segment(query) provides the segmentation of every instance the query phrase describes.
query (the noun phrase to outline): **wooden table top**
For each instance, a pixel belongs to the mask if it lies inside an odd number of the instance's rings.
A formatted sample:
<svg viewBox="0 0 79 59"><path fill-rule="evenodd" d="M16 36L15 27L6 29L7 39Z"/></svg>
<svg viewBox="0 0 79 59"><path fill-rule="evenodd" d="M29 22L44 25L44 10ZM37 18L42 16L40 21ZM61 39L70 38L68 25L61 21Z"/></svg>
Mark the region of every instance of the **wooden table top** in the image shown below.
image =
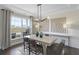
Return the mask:
<svg viewBox="0 0 79 59"><path fill-rule="evenodd" d="M29 36L25 36L23 37L30 38L32 40L36 40L37 41L48 45L49 46L54 43L56 39L54 37L50 36L43 36L42 38L38 37L35 36L37 35L27 35Z"/></svg>

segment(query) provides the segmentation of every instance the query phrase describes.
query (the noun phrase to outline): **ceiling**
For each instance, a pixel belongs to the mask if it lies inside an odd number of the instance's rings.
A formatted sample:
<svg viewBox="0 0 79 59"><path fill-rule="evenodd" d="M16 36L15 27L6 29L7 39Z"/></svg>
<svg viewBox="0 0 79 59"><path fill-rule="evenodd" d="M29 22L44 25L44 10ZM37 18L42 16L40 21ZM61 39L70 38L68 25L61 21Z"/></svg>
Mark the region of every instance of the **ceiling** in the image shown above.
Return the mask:
<svg viewBox="0 0 79 59"><path fill-rule="evenodd" d="M66 11L74 10L79 8L79 5L75 4L42 4L42 17L44 17L48 16L57 12ZM2 5L7 8L8 8L13 11L19 13L29 16L33 16L36 17L37 15L37 5L35 4L4 4L6 5Z"/></svg>

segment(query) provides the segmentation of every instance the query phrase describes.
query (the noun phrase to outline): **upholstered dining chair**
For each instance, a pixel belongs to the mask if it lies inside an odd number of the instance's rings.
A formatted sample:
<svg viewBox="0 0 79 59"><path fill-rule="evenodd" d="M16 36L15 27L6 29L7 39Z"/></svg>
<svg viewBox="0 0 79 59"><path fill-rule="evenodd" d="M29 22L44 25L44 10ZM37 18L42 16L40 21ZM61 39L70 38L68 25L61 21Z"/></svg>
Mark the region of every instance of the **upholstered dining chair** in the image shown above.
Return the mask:
<svg viewBox="0 0 79 59"><path fill-rule="evenodd" d="M55 43L47 48L47 54L50 55L60 55L64 54L63 50L64 51L65 44L65 40L63 40L58 44L59 43Z"/></svg>
<svg viewBox="0 0 79 59"><path fill-rule="evenodd" d="M25 49L29 49L29 39L24 37L23 38L24 49L24 53L25 51Z"/></svg>
<svg viewBox="0 0 79 59"><path fill-rule="evenodd" d="M43 49L42 48L40 45L39 46L35 40L30 40L30 52L31 52L37 55L40 54L42 54Z"/></svg>

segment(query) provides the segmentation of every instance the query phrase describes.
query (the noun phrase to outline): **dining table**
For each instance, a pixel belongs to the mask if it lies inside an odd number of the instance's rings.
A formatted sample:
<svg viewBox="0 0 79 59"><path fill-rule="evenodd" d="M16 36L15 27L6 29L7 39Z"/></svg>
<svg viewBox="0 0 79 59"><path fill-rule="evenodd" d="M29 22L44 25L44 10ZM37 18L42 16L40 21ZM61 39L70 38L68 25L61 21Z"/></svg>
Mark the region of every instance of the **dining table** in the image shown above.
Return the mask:
<svg viewBox="0 0 79 59"><path fill-rule="evenodd" d="M55 43L56 39L55 37L51 36L47 36L43 35L43 37L38 36L38 37L35 35L27 35L23 37L30 39L28 40L34 40L41 43L43 48L43 54L46 55L47 53L47 46L50 46Z"/></svg>

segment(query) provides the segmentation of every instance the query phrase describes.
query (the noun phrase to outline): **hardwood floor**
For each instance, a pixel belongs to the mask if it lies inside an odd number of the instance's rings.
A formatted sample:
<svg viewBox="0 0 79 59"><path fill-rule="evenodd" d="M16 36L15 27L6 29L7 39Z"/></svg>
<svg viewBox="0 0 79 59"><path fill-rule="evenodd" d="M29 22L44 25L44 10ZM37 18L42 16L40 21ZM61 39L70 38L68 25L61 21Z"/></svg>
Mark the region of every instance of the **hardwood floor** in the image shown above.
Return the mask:
<svg viewBox="0 0 79 59"><path fill-rule="evenodd" d="M5 50L4 53L6 55L23 55L20 50L21 48L23 51L23 45L22 44L18 44L18 45L13 46Z"/></svg>
<svg viewBox="0 0 79 59"><path fill-rule="evenodd" d="M26 50L24 53L24 48L23 44L19 44L14 46L13 46L9 48L4 51L4 55L29 55L29 51L28 53L29 50ZM65 49L65 55L79 55L79 49L74 48L70 48L66 46L64 49ZM57 55L53 53L56 53L54 52L50 52L53 50L49 49L47 54L50 55ZM32 53L31 53L31 55L36 55Z"/></svg>

